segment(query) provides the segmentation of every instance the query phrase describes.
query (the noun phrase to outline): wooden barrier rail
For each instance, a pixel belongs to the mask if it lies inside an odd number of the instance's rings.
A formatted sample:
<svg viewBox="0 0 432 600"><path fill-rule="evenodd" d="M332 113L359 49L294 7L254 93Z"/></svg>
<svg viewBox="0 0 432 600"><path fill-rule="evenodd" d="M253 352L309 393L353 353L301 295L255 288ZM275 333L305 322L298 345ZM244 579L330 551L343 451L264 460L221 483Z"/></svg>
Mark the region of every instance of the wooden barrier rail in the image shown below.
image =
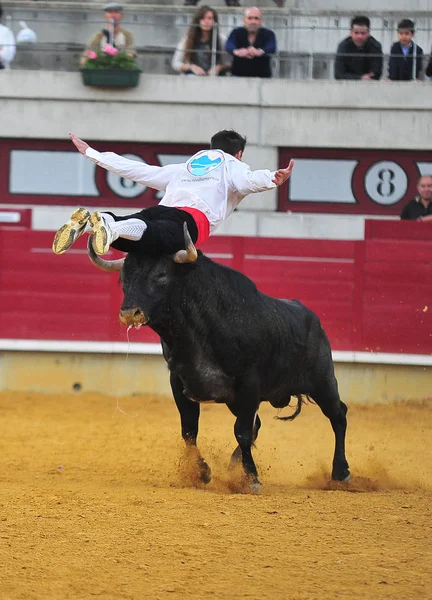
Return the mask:
<svg viewBox="0 0 432 600"><path fill-rule="evenodd" d="M331 240L256 238L213 236L203 247L203 251L215 260L243 272L255 282L261 291L280 298L297 298L318 314L335 350L420 354L432 355L432 227L427 223L419 223L371 220L366 222L365 240L352 242ZM53 232L32 231L25 219L21 224L0 224L0 339L57 340L111 342L126 341L125 330L120 327L117 317L122 295L117 276L95 270L86 257L85 238L80 239L69 252L61 256L54 255L51 250ZM157 336L148 329L142 329L133 338L140 342L157 342Z"/></svg>

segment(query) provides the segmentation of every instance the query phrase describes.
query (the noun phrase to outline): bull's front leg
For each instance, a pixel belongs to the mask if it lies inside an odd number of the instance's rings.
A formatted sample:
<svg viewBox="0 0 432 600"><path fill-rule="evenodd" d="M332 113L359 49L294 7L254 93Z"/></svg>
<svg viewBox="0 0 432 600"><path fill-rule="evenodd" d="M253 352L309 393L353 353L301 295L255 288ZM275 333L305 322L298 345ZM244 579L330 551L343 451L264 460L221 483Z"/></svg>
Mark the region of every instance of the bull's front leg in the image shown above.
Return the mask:
<svg viewBox="0 0 432 600"><path fill-rule="evenodd" d="M211 470L209 466L202 457L197 447L198 426L200 411L200 405L192 401L185 396L183 392L183 385L179 377L171 373L170 376L170 382L175 402L180 414L182 435L186 445L185 459L187 466L192 468L191 476L192 480L197 479L205 484L211 482Z"/></svg>
<svg viewBox="0 0 432 600"><path fill-rule="evenodd" d="M241 454L241 460L244 471L250 483L250 488L253 493L259 493L260 489L260 484L256 467L252 454L252 447L257 435L260 423L257 413L260 401L257 387L252 386L249 381L248 384L240 386L235 402L228 405L232 413L237 417L234 427L234 432ZM235 461L238 450L236 450L232 456Z"/></svg>

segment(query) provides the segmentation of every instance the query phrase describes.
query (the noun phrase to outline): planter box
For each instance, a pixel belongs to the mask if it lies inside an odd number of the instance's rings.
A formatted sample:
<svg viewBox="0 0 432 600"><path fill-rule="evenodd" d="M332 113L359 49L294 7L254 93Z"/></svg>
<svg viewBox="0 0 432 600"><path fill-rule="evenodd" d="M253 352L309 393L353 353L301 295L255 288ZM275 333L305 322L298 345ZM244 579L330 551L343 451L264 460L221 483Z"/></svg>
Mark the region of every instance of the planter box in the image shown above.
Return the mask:
<svg viewBox="0 0 432 600"><path fill-rule="evenodd" d="M138 84L141 71L138 69L85 69L81 69L82 78L84 85L89 86L112 87L136 87Z"/></svg>

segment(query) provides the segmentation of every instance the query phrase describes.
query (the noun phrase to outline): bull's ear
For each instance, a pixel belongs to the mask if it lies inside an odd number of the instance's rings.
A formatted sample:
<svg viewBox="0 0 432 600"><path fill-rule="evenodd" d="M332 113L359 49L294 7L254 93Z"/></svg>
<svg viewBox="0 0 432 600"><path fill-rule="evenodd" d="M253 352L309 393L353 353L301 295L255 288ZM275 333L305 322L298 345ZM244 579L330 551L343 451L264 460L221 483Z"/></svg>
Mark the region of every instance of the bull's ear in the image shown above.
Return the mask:
<svg viewBox="0 0 432 600"><path fill-rule="evenodd" d="M173 258L175 262L180 263L187 263L194 262L198 259L198 254L196 249L193 243L189 232L187 226L186 222L184 222L183 227L185 246L186 250L181 250L175 253Z"/></svg>
<svg viewBox="0 0 432 600"><path fill-rule="evenodd" d="M123 258L117 260L113 260L109 261L101 258L100 256L96 254L93 248L92 241L92 237L90 234L88 237L87 249L89 258L93 265L102 270L108 272L113 272L120 271L123 265L125 259Z"/></svg>

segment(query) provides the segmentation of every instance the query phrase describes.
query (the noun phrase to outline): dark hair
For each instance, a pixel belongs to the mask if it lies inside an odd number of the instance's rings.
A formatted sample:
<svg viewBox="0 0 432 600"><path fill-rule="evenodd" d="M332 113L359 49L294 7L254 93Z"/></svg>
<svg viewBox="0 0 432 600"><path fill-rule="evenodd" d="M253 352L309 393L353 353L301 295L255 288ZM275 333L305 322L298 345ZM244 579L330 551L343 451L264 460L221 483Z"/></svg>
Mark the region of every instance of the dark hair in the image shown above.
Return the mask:
<svg viewBox="0 0 432 600"><path fill-rule="evenodd" d="M414 23L412 20L408 19L404 19L399 22L397 26L397 30L409 30L414 33L415 27Z"/></svg>
<svg viewBox="0 0 432 600"><path fill-rule="evenodd" d="M201 29L199 23L204 17L207 12L212 12L216 26L218 23L218 16L216 11L212 8L206 5L202 5L195 13L187 34L185 46L185 60L198 65L198 57L196 52L194 52L201 37ZM218 32L218 28L213 28L210 34L210 47L213 48L213 36L217 35L216 44L216 64L220 64L222 61L222 43Z"/></svg>
<svg viewBox="0 0 432 600"><path fill-rule="evenodd" d="M218 132L211 138L210 147L212 149L219 149L225 152L234 156L240 151L244 151L246 144L246 137L241 136L240 134L235 131L231 129L232 130L222 130Z"/></svg>
<svg viewBox="0 0 432 600"><path fill-rule="evenodd" d="M1 3L0 4L0 21L1 21L3 13L3 9Z"/></svg>
<svg viewBox="0 0 432 600"><path fill-rule="evenodd" d="M370 20L368 17L364 16L355 16L351 21L351 29L352 29L354 25L365 26L369 29L370 29Z"/></svg>

